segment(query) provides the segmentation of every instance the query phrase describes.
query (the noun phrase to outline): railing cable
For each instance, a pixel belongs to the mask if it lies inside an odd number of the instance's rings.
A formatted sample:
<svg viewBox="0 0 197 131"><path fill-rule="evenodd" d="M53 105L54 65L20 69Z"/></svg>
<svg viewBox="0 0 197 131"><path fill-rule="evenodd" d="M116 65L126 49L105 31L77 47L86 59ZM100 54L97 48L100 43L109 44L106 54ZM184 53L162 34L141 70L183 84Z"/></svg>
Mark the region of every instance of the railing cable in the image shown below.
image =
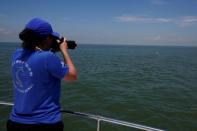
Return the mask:
<svg viewBox="0 0 197 131"><path fill-rule="evenodd" d="M151 127L138 124L124 121L110 118L97 115L95 115L87 113L78 112L67 110L60 109L62 110L59 110L63 113L69 114L81 117L89 118L92 119L97 120L97 131L100 131L100 127L101 121L106 122L112 123L114 124L121 125L134 128L143 130L148 131L165 131L157 128L155 128ZM14 104L10 102L0 101L0 105L2 105L13 106Z"/></svg>

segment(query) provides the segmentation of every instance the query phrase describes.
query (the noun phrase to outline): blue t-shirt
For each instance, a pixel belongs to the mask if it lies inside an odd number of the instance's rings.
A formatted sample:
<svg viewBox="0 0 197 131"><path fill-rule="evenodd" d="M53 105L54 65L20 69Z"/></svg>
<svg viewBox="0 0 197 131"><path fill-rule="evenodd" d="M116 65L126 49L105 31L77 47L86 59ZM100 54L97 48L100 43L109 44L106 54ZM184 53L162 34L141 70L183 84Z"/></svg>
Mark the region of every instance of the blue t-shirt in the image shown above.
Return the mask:
<svg viewBox="0 0 197 131"><path fill-rule="evenodd" d="M61 79L65 76L68 71L68 67L53 53L49 51L32 51L24 49L19 49L15 51L12 57L12 69L13 87L13 91L14 105L10 117L11 120L16 122L30 124L51 123L55 123L61 120L60 107L59 98L60 100L60 91Z"/></svg>

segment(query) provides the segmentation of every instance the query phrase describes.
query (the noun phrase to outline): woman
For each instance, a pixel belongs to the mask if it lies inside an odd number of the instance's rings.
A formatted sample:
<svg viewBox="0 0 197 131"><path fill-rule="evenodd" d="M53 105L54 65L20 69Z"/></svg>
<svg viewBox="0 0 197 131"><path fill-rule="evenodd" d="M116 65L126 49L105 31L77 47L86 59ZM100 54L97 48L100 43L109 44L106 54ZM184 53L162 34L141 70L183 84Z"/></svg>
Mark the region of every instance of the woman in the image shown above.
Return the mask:
<svg viewBox="0 0 197 131"><path fill-rule="evenodd" d="M64 126L61 118L60 107L59 98L60 100L60 91L61 79L72 81L76 80L77 76L76 70L74 65L68 53L66 39L60 45L60 50L62 55L64 59L64 62L60 61L59 57L50 51L52 45L53 37L56 33L52 29L51 25L47 22L39 18L35 18L30 21L26 25L24 30L19 34L19 38L23 41L22 48L15 51L12 56L12 69L13 87L13 91L14 105L9 119L7 123L7 130L10 131L63 131Z"/></svg>

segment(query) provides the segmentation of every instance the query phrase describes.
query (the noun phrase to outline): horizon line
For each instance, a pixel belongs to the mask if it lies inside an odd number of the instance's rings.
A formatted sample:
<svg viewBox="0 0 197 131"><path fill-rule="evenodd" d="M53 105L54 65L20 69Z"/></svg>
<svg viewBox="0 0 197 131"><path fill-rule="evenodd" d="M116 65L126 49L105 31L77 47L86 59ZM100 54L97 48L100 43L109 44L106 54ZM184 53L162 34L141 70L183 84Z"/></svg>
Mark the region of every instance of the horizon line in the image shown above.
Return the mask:
<svg viewBox="0 0 197 131"><path fill-rule="evenodd" d="M190 45L186 45L174 44L170 44L172 45L168 44L167 45L165 44L146 44L140 43L136 44L128 43L97 43L83 42L77 42L81 45L107 45L105 46L110 45L119 46L123 45L121 46L166 46L164 47L168 46L172 46L173 48L173 46L182 47L197 47L197 45L192 44ZM15 42L11 41L13 42L5 41L7 42L3 41L0 41L0 45L2 43L21 43L18 41Z"/></svg>

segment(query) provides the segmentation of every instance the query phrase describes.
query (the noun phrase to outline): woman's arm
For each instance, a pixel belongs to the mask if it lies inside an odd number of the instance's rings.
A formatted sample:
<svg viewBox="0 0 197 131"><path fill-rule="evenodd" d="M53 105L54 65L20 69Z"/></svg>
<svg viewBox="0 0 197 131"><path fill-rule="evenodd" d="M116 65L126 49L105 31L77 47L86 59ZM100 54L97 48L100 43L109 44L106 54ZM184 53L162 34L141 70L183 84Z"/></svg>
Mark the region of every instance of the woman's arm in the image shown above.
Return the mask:
<svg viewBox="0 0 197 131"><path fill-rule="evenodd" d="M64 38L64 40L60 45L60 49L64 59L65 64L68 66L69 70L67 74L64 78L64 80L68 81L72 81L77 80L77 72L75 67L68 53L68 50L66 49L68 49L66 40Z"/></svg>

